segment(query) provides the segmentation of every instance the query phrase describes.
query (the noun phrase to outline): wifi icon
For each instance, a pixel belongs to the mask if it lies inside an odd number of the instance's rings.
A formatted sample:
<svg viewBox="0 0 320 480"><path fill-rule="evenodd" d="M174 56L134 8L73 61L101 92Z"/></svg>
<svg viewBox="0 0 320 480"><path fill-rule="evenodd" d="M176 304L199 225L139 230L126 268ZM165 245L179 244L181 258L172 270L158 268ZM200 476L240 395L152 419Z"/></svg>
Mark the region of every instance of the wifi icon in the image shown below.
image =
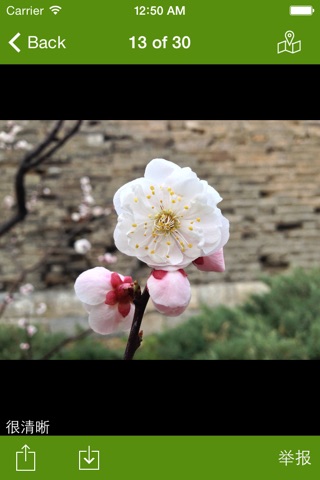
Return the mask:
<svg viewBox="0 0 320 480"><path fill-rule="evenodd" d="M52 12L55 16L56 15L61 11L62 7L55 5L57 6L53 6L49 7L49 8Z"/></svg>

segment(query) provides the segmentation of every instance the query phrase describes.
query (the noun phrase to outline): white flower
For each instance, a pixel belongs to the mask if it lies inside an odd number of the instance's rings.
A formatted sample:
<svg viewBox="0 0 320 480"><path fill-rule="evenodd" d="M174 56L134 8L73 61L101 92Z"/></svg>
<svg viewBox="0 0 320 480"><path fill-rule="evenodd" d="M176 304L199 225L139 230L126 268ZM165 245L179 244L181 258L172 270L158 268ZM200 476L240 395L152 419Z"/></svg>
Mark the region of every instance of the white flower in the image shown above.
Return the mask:
<svg viewBox="0 0 320 480"><path fill-rule="evenodd" d="M6 195L4 198L3 202L5 206L9 209L13 206L15 202L13 197L10 195Z"/></svg>
<svg viewBox="0 0 320 480"><path fill-rule="evenodd" d="M79 221L81 217L79 213L75 212L71 214L71 219L76 222L78 222Z"/></svg>
<svg viewBox="0 0 320 480"><path fill-rule="evenodd" d="M114 234L115 244L120 251L130 256L135 256L153 268L165 270L176 270L185 267L197 258L209 255L221 249L226 243L229 237L229 222L221 213L217 205L222 199L217 191L204 180L200 180L194 172L188 167L182 168L175 164L163 159L154 159L147 165L144 177L130 182L121 187L114 196L114 205L119 218Z"/></svg>
<svg viewBox="0 0 320 480"><path fill-rule="evenodd" d="M28 283L22 285L19 290L22 295L28 295L32 292L34 291L34 286L32 284Z"/></svg>
<svg viewBox="0 0 320 480"><path fill-rule="evenodd" d="M82 177L80 180L80 184L82 185L86 185L90 184L90 178L86 176Z"/></svg>
<svg viewBox="0 0 320 480"><path fill-rule="evenodd" d="M26 150L30 150L32 149L32 145L30 143L25 140L19 140L15 145L15 149Z"/></svg>
<svg viewBox="0 0 320 480"><path fill-rule="evenodd" d="M86 184L84 184L82 185L82 189L85 194L87 194L91 193L92 189L92 187L90 183Z"/></svg>
<svg viewBox="0 0 320 480"><path fill-rule="evenodd" d="M30 337L31 337L38 331L37 327L36 327L33 325L28 325L26 328L27 332L29 336Z"/></svg>
<svg viewBox="0 0 320 480"><path fill-rule="evenodd" d="M113 264L117 262L117 256L113 255L112 254L107 252L103 255L101 255L98 257L98 261L102 263L103 262L107 263L108 264Z"/></svg>
<svg viewBox="0 0 320 480"><path fill-rule="evenodd" d="M94 198L90 195L88 194L84 196L84 201L89 205L93 205L95 202Z"/></svg>
<svg viewBox="0 0 320 480"><path fill-rule="evenodd" d="M91 210L91 208L87 205L83 203L82 202L79 206L79 209L80 217L84 218L90 214Z"/></svg>
<svg viewBox="0 0 320 480"><path fill-rule="evenodd" d="M35 311L37 315L41 315L46 312L47 308L47 307L46 303L42 302L40 302L37 306Z"/></svg>
<svg viewBox="0 0 320 480"><path fill-rule="evenodd" d="M20 318L17 323L19 327L24 328L25 328L25 327L27 323L27 322L26 318Z"/></svg>
<svg viewBox="0 0 320 480"><path fill-rule="evenodd" d="M74 244L74 248L77 253L81 254L85 254L90 251L91 247L91 243L86 239L78 239Z"/></svg>
<svg viewBox="0 0 320 480"><path fill-rule="evenodd" d="M97 217L102 216L104 213L104 209L100 206L95 206L94 208L93 206L92 213L94 217Z"/></svg>

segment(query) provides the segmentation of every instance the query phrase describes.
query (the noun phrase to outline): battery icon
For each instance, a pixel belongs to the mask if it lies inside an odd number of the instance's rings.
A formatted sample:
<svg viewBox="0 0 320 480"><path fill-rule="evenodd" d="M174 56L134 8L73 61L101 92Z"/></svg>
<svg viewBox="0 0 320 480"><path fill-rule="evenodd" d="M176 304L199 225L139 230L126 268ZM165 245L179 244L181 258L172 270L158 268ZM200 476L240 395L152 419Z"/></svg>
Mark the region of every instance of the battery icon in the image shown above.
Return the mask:
<svg viewBox="0 0 320 480"><path fill-rule="evenodd" d="M313 14L315 10L314 9L312 6L290 6L290 15L299 16L309 16Z"/></svg>

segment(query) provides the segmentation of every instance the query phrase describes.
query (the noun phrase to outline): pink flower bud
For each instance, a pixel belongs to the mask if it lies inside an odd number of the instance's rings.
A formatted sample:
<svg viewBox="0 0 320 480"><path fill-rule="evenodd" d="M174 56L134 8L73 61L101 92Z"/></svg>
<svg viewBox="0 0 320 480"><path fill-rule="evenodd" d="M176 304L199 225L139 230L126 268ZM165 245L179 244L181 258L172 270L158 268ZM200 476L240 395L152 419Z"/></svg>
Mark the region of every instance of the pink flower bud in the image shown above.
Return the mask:
<svg viewBox="0 0 320 480"><path fill-rule="evenodd" d="M225 270L225 265L224 258L223 249L220 249L220 250L208 256L202 257L200 257L193 261L193 263L199 270L204 271L224 272Z"/></svg>
<svg viewBox="0 0 320 480"><path fill-rule="evenodd" d="M178 316L184 312L190 301L191 295L191 289L190 284L187 278L187 275L183 269L180 269L175 271L153 270L147 282L147 286L150 294L151 299L156 309L167 316Z"/></svg>

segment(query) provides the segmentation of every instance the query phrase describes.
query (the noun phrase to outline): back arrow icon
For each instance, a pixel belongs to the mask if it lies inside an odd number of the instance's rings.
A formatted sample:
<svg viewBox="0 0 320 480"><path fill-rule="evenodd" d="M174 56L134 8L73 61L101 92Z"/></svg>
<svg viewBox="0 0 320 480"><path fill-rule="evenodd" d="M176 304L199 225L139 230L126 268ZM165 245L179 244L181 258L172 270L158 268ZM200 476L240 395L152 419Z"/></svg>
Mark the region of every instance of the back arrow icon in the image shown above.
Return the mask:
<svg viewBox="0 0 320 480"><path fill-rule="evenodd" d="M21 51L19 47L16 46L14 42L15 42L15 39L16 41L18 37L19 38L21 34L19 33L17 33L8 43L19 53Z"/></svg>

